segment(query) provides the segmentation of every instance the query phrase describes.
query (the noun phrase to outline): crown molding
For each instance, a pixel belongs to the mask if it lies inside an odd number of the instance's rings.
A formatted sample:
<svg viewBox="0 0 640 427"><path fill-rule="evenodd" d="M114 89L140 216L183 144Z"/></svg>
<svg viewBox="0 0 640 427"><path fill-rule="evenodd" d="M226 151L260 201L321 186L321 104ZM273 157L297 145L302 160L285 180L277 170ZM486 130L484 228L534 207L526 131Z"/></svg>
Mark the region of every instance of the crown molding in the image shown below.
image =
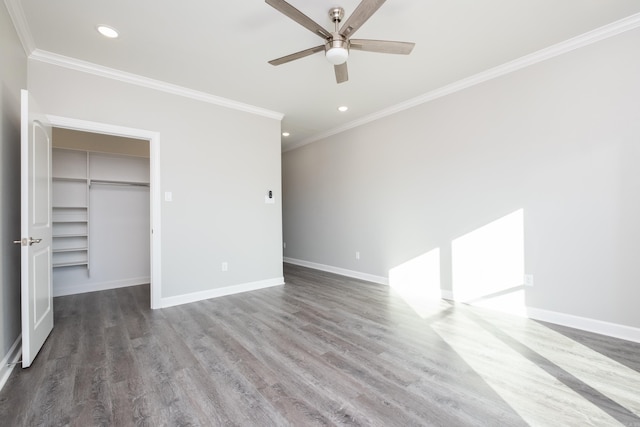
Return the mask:
<svg viewBox="0 0 640 427"><path fill-rule="evenodd" d="M283 152L289 151L380 119L451 94L476 85L516 71L614 36L640 27L640 13L638 13L575 37L479 73L421 95L350 122L343 125L315 135L288 146Z"/></svg>
<svg viewBox="0 0 640 427"><path fill-rule="evenodd" d="M17 32L20 41L27 56L29 56L35 49L35 43L32 36L23 10L19 0L5 0L5 3L12 22Z"/></svg>
<svg viewBox="0 0 640 427"><path fill-rule="evenodd" d="M62 67L143 87L204 102L253 114L277 120L282 120L284 114L243 103L180 86L130 73L65 56L46 51L36 49L29 55L29 59Z"/></svg>
<svg viewBox="0 0 640 427"><path fill-rule="evenodd" d="M133 74L50 52L37 49L28 25L23 9L19 0L4 0L7 9L27 57L31 59L91 74L116 80L192 99L269 118L279 120L283 120L284 114L202 92Z"/></svg>

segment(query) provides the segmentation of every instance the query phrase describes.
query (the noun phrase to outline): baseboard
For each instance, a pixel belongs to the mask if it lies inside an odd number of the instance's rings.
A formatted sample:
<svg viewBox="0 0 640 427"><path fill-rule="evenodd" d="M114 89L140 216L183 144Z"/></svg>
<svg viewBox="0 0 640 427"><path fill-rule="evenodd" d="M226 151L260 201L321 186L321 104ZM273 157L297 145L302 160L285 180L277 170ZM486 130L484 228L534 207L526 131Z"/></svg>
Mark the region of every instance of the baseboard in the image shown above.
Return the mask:
<svg viewBox="0 0 640 427"><path fill-rule="evenodd" d="M21 345L21 336L20 334L1 362L0 369L0 390L2 390L8 379L13 369L16 365L20 358L22 352Z"/></svg>
<svg viewBox="0 0 640 427"><path fill-rule="evenodd" d="M178 296L161 298L160 304L160 308L164 308L179 305L215 298L231 295L239 293L257 290L275 286L284 285L284 278L281 277L276 278L230 286L192 293Z"/></svg>
<svg viewBox="0 0 640 427"><path fill-rule="evenodd" d="M628 326L557 312L534 308L526 307L527 318L552 323L577 329L634 342L640 343L640 328L636 328ZM285 257L282 261L292 264L360 279L386 285L390 284L388 278L368 274L292 258ZM441 290L442 299L455 301L453 292L448 290Z"/></svg>
<svg viewBox="0 0 640 427"><path fill-rule="evenodd" d="M448 300L450 301L454 301L454 295L452 291L448 290L441 289L441 295L442 299Z"/></svg>
<svg viewBox="0 0 640 427"><path fill-rule="evenodd" d="M373 275L366 273L316 263L292 258L284 257L283 260L286 263L310 268L337 274L349 277L372 282L385 285L389 284L388 278L380 276Z"/></svg>
<svg viewBox="0 0 640 427"><path fill-rule="evenodd" d="M536 308L527 308L527 316L532 319L551 323L569 327L612 337L634 342L640 343L640 328L636 328L627 326L588 318Z"/></svg>
<svg viewBox="0 0 640 427"><path fill-rule="evenodd" d="M150 277L141 277L139 278L135 278L113 281L96 283L54 287L53 291L54 297L64 296L85 293L119 288L133 286L150 283Z"/></svg>

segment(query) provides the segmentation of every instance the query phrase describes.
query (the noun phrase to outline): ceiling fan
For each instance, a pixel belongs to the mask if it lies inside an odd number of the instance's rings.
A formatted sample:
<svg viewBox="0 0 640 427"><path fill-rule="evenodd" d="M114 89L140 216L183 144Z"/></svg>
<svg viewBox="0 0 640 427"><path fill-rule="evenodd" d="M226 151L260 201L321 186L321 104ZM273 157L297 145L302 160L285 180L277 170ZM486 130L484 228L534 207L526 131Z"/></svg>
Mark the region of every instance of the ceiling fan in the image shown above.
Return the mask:
<svg viewBox="0 0 640 427"><path fill-rule="evenodd" d="M279 65L305 57L324 50L327 60L333 64L337 83L342 83L348 81L347 61L350 49L373 52L399 54L410 54L416 43L382 40L352 39L350 38L382 5L387 0L362 0L342 26L339 25L344 17L344 9L340 7L334 7L329 10L329 15L334 24L335 28L333 32L329 32L317 23L284 0L265 0L265 2L279 11L325 40L324 44L269 61L273 65Z"/></svg>

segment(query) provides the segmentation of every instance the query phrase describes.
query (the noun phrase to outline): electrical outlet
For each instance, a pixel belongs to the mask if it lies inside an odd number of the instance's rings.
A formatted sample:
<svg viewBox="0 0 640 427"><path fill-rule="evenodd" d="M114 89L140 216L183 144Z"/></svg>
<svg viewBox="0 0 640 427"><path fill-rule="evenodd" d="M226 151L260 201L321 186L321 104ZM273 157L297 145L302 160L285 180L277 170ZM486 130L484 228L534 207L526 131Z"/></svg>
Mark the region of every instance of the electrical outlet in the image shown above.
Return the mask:
<svg viewBox="0 0 640 427"><path fill-rule="evenodd" d="M361 252L357 251L355 253L355 259L358 260L360 259L360 253Z"/></svg>
<svg viewBox="0 0 640 427"><path fill-rule="evenodd" d="M228 271L228 263L226 262L222 262L221 269L223 272Z"/></svg>
<svg viewBox="0 0 640 427"><path fill-rule="evenodd" d="M530 287L534 286L534 280L533 275L529 274L525 274L524 277L524 286L526 286Z"/></svg>
<svg viewBox="0 0 640 427"><path fill-rule="evenodd" d="M283 248L286 249L286 242L283 242Z"/></svg>

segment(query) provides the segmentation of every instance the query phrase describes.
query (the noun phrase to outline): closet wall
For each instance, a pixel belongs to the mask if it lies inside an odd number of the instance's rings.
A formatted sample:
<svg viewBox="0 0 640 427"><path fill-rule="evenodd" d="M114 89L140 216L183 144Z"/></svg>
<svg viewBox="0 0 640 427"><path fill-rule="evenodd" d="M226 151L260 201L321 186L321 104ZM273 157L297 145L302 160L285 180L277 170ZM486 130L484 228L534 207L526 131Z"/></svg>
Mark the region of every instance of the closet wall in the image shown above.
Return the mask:
<svg viewBox="0 0 640 427"><path fill-rule="evenodd" d="M53 232L53 288L55 296L66 295L147 283L150 279L150 218L148 141L131 140L124 138L58 129L53 130L53 198L52 202Z"/></svg>

